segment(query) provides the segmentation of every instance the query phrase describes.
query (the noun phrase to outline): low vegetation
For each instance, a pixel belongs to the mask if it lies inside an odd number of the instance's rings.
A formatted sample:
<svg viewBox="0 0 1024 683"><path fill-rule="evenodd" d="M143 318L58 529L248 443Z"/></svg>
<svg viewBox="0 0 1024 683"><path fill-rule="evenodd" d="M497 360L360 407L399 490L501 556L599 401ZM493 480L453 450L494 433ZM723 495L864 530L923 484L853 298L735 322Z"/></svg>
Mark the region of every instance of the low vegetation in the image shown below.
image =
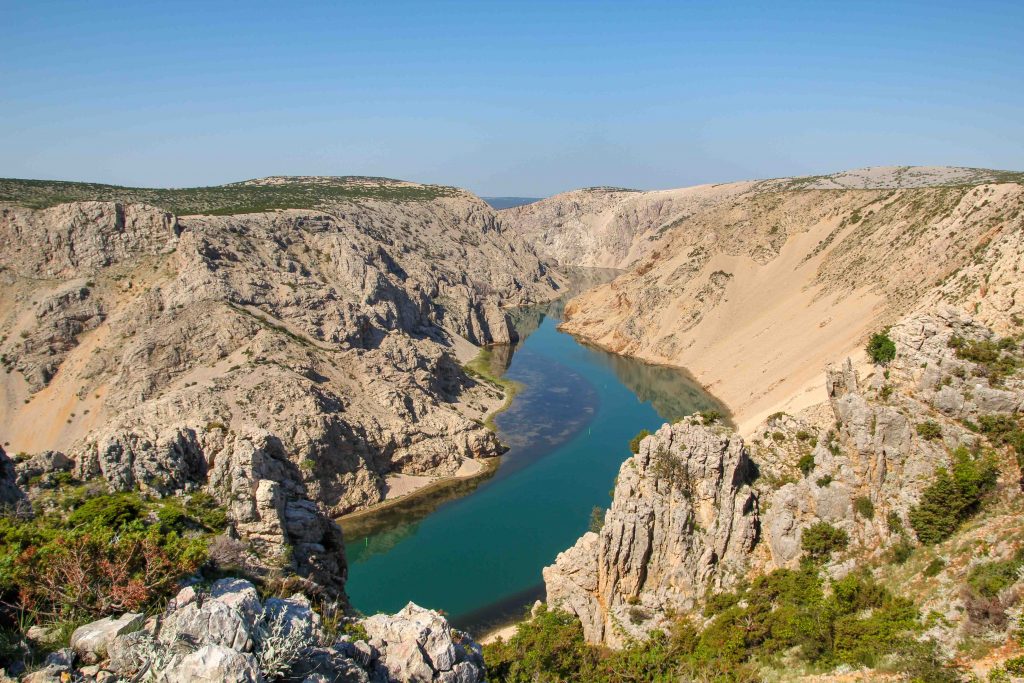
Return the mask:
<svg viewBox="0 0 1024 683"><path fill-rule="evenodd" d="M888 336L888 328L883 330L872 335L870 338L866 348L867 353L874 363L881 365L887 365L895 358L896 352L896 347L894 341Z"/></svg>
<svg viewBox="0 0 1024 683"><path fill-rule="evenodd" d="M952 453L952 468L939 468L936 472L932 483L924 490L918 504L909 511L909 521L919 541L927 545L938 543L950 537L980 506L983 496L995 486L998 474L997 468L991 455L983 451L974 453L961 446Z"/></svg>
<svg viewBox="0 0 1024 683"><path fill-rule="evenodd" d="M75 625L112 614L153 609L176 590L181 579L192 574L208 560L207 539L223 530L226 520L223 510L207 494L195 494L186 499L150 500L136 493L104 493L87 486L65 486L41 500L31 518L10 513L0 518L0 615L5 643L32 625L48 626L65 639Z"/></svg>
<svg viewBox="0 0 1024 683"><path fill-rule="evenodd" d="M314 208L336 202L362 200L376 200L393 202L410 201L426 201L459 194L457 188L429 185L410 185L383 178L347 177L328 178L298 178L271 184L257 184L246 182L207 187L166 189L152 188L135 188L101 184L40 180L0 179L0 202L9 202L32 208L43 208L74 201L107 201L144 203L181 215L193 214L226 215L259 212L282 209Z"/></svg>
<svg viewBox="0 0 1024 683"><path fill-rule="evenodd" d="M585 681L599 683L690 680L760 681L762 669L802 667L810 671L827 671L841 665L866 666L884 670L905 672L922 680L957 680L930 642L917 642L916 635L924 629L915 606L909 600L894 595L865 574L853 574L829 584L813 563L796 570L779 569L733 591L708 597L703 628L689 617L676 618L667 629L652 631L645 641L630 641L622 650L612 651L586 644L579 620L564 611L542 607L506 641L499 640L484 647L491 680L502 683Z"/></svg>
<svg viewBox="0 0 1024 683"><path fill-rule="evenodd" d="M950 338L948 343L949 347L953 348L957 357L974 363L980 376L985 376L991 385L998 386L1002 384L1006 378L1014 374L1024 366L1022 358L1020 343L1009 337L996 340L967 340L955 335Z"/></svg>

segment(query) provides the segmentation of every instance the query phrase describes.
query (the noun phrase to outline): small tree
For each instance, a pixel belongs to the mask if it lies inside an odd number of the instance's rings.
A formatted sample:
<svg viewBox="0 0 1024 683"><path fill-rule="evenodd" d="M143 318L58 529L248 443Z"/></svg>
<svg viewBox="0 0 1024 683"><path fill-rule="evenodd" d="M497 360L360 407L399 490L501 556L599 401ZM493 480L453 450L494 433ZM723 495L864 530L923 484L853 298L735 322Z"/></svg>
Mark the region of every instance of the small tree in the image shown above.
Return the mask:
<svg viewBox="0 0 1024 683"><path fill-rule="evenodd" d="M876 364L885 365L889 364L894 359L896 352L896 347L894 342L888 335L888 328L883 330L872 335L867 345L866 350L869 356Z"/></svg>
<svg viewBox="0 0 1024 683"><path fill-rule="evenodd" d="M834 551L846 549L849 542L849 536L844 530L839 529L824 521L819 521L804 530L801 540L801 547L804 552L806 559L816 563L827 561Z"/></svg>

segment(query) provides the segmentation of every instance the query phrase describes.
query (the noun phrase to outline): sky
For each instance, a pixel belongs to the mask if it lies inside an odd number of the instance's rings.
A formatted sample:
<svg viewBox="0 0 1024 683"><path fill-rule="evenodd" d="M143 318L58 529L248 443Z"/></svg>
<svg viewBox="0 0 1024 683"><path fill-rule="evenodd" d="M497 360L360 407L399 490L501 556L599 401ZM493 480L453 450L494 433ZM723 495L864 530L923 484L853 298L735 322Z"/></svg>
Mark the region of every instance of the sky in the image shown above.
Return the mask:
<svg viewBox="0 0 1024 683"><path fill-rule="evenodd" d="M578 187L604 185L651 189L744 179L824 173L873 165L955 165L1024 170L1024 2L794 2L583 2L394 1L390 2L137 2L0 0L0 177L59 179L164 187L208 185L270 175L375 175L465 187L483 195L545 196Z"/></svg>

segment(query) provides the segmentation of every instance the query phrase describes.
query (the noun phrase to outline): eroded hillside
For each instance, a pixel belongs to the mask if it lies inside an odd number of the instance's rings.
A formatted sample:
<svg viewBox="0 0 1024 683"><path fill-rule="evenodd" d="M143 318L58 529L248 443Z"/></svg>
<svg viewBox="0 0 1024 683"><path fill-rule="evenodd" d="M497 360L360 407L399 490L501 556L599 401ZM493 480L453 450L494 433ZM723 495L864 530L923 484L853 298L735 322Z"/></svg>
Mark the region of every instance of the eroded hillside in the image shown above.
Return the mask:
<svg viewBox="0 0 1024 683"><path fill-rule="evenodd" d="M598 263L629 266L626 274L573 300L566 309L565 330L609 350L656 362L684 366L730 407L745 430L777 408L798 408L823 400L816 378L826 364L861 346L869 330L891 322L920 305L948 302L968 309L996 330L1011 331L1021 325L1024 300L1020 295L1021 232L1024 225L1024 188L1018 174L962 169L900 167L849 172L830 176L699 187L646 193L587 190L566 194L504 213L504 223L536 244L538 251L568 263Z"/></svg>
<svg viewBox="0 0 1024 683"><path fill-rule="evenodd" d="M357 198L317 197L311 207L222 216L180 216L146 204L84 201L36 209L9 203L0 208L2 356L7 373L0 375L0 420L5 450L19 460L56 450L71 458L70 475L76 481L104 481L111 489L159 495L204 490L228 507L231 526L265 564L280 556L317 582L339 591L345 575L339 533L329 518L383 500L393 473L446 475L476 470L475 459L499 454L500 445L482 421L503 400L501 389L462 370L479 345L506 342L515 334L502 307L552 299L559 286L529 246L497 225L493 211L478 198L451 188L441 193L402 183L403 196L375 196L396 190L391 184L373 191L360 179ZM287 196L317 182L269 179L239 187L287 187ZM48 481L38 476L25 482L30 491Z"/></svg>

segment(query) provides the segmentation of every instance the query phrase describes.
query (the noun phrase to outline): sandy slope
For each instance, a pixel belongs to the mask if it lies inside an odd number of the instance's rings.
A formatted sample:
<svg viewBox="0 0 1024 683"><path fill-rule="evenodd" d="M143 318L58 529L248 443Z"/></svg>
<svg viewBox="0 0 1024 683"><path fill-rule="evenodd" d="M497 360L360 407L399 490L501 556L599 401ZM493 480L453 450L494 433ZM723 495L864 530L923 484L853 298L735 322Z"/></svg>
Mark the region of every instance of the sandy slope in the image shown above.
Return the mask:
<svg viewBox="0 0 1024 683"><path fill-rule="evenodd" d="M539 251L567 263L628 265L628 273L571 301L563 329L607 349L651 361L686 367L733 410L739 427L746 430L776 410L794 411L825 399L818 379L824 366L850 354L863 359L862 347L870 333L923 303L943 300L967 307L984 322L1003 332L1017 329L1024 298L1016 293L1024 280L1021 273L1024 187L1013 175L967 169L888 167L802 179L785 179L644 193L586 190L560 195L505 215L505 224L533 241Z"/></svg>

